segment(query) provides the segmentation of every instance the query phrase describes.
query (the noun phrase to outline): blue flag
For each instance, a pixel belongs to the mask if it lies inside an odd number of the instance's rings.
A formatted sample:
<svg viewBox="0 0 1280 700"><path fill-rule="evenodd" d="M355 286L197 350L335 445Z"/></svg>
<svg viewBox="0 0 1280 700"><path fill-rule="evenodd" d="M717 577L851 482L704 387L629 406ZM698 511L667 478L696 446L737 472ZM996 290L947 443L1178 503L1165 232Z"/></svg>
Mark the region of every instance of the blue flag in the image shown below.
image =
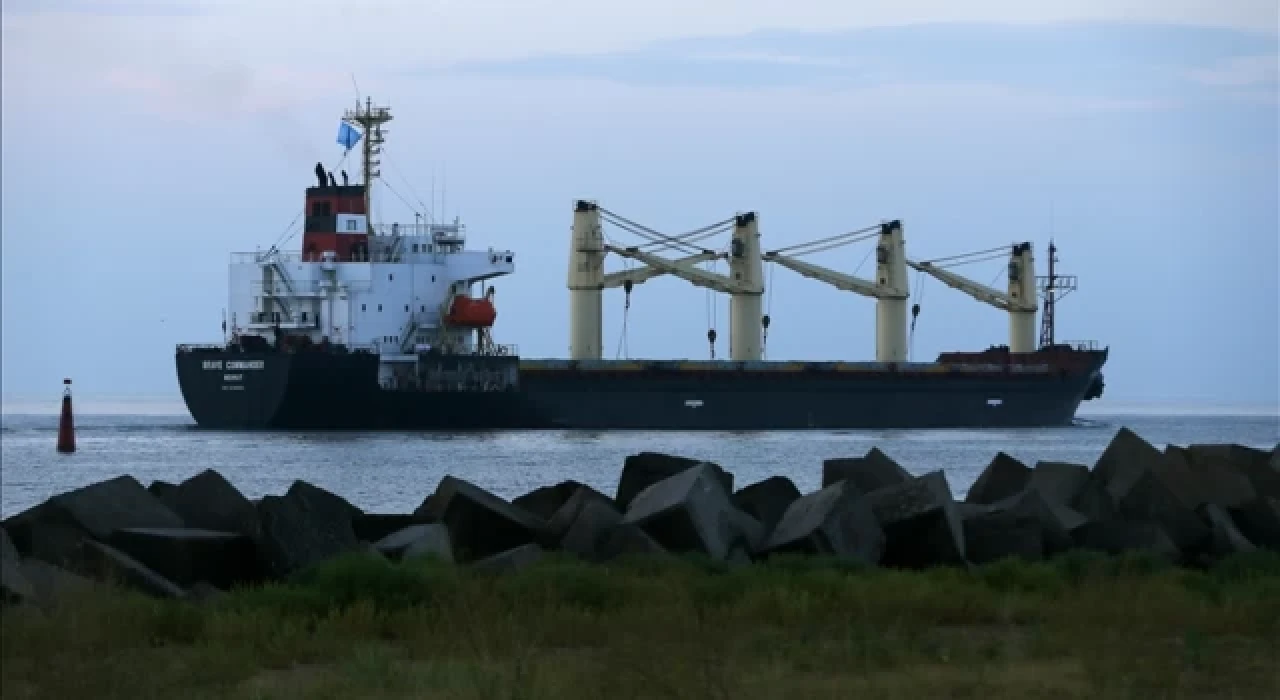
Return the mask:
<svg viewBox="0 0 1280 700"><path fill-rule="evenodd" d="M349 150L358 143L362 136L359 131L355 129L346 122L341 122L340 129L337 138L337 142L345 147L346 150Z"/></svg>

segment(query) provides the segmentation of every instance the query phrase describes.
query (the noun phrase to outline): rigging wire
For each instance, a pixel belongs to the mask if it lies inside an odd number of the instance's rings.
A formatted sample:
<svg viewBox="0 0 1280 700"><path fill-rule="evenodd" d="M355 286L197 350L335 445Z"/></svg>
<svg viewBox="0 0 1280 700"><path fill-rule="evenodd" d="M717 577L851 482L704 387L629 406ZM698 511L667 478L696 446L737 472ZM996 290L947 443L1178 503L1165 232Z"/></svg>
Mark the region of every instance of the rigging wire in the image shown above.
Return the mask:
<svg viewBox="0 0 1280 700"><path fill-rule="evenodd" d="M419 213L413 204L411 203L394 188L390 184L385 178L380 178L380 182L398 198L403 203L409 208L411 212L417 214Z"/></svg>
<svg viewBox="0 0 1280 700"><path fill-rule="evenodd" d="M965 258L982 255L985 255L997 252L1007 252L1009 246L1002 246L973 252L954 255L923 261L935 265L940 262ZM956 263L960 265L965 263Z"/></svg>
<svg viewBox="0 0 1280 700"><path fill-rule="evenodd" d="M695 235L690 235L682 241L689 244L732 231L733 225L728 225L702 233ZM639 248L647 252L654 253L669 249L673 247L672 245L664 242L654 242L643 244Z"/></svg>
<svg viewBox="0 0 1280 700"><path fill-rule="evenodd" d="M702 252L685 243L685 239L705 233L735 221L734 217L687 232L673 236L664 234L637 223L601 207L599 211L605 220L636 235L647 239L653 244L664 245L668 247L682 248L695 254Z"/></svg>
<svg viewBox="0 0 1280 700"><path fill-rule="evenodd" d="M415 213L422 213L425 220L430 216L431 208L426 205L408 180L398 168L391 162L389 154L383 153L384 161L398 178L399 177L409 193L422 209L420 212L411 205L409 205L411 210Z"/></svg>
<svg viewBox="0 0 1280 700"><path fill-rule="evenodd" d="M629 232L640 237L647 239L653 243L664 243L665 241L655 239L654 234L650 234L644 229L626 224L608 217L601 217L605 222L610 223L625 231ZM681 249L682 252L695 254L701 251L695 247L679 242L668 244L668 247L675 247Z"/></svg>
<svg viewBox="0 0 1280 700"><path fill-rule="evenodd" d="M823 251L869 238L874 234L879 234L880 224L827 237L776 249L769 252L793 256L804 255ZM814 246L820 246L812 250L802 250Z"/></svg>

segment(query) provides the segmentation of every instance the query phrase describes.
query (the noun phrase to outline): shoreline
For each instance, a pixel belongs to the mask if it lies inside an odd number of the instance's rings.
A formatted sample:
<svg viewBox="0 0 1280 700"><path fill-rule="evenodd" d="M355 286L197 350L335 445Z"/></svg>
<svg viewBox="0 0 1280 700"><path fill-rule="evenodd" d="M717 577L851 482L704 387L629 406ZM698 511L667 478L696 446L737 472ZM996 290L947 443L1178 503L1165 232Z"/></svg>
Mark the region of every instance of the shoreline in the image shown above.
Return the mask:
<svg viewBox="0 0 1280 700"><path fill-rule="evenodd" d="M101 589L55 608L6 610L0 624L3 641L0 688L4 697L302 697L443 698L690 697L736 698L937 697L958 693L991 699L1032 697L1079 698L1190 696L1267 697L1280 691L1274 668L1275 634L1280 625L1280 554L1229 558L1208 571L1182 572L1145 556L1074 555L1039 563L999 562L968 571L856 569L831 561L784 561L735 569L696 559L656 562L640 558L599 566L551 557L517 573L494 576L429 561L398 564L359 555L329 561L295 582L238 590L203 601L159 601L128 592Z"/></svg>
<svg viewBox="0 0 1280 700"><path fill-rule="evenodd" d="M1093 466L1043 461L1031 467L1000 451L961 500L955 498L941 469L914 475L880 450L823 461L821 487L804 493L780 474L745 485L720 464L652 451L629 454L609 494L572 480L542 486L509 500L447 473L411 512L365 512L335 493L298 479L282 494L249 499L211 468L176 484L121 475L68 491L4 520L0 534L3 604L0 682L5 697L99 695L104 687L128 697L347 697L618 697L764 697L935 696L961 689L981 697L1114 697L1217 694L1263 696L1280 691L1273 658L1280 625L1280 445L1267 452L1228 443L1158 448L1122 427Z"/></svg>

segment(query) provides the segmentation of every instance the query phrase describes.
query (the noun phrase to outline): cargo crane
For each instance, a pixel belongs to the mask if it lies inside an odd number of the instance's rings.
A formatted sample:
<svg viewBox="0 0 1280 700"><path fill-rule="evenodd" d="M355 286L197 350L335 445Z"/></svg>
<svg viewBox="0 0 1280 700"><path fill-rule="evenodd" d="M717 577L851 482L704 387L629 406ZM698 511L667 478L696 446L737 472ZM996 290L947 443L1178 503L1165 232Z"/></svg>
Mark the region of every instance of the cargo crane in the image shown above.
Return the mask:
<svg viewBox="0 0 1280 700"><path fill-rule="evenodd" d="M1012 245L1008 267L1008 293L1001 292L986 285L973 281L946 269L937 263L997 252L1004 248L998 248L921 262L906 260L906 265L931 276L951 287L959 290L979 301L1005 311L1009 314L1009 352L1014 353L1031 353L1036 351L1036 331L1037 293L1032 246L1029 241ZM951 262L955 265L978 260L969 260L962 262Z"/></svg>
<svg viewBox="0 0 1280 700"><path fill-rule="evenodd" d="M907 358L907 301L909 296L903 233L900 220L893 221L769 252L763 256L764 261L777 263L802 275L823 282L841 290L877 299L876 358L879 362L904 362ZM800 260L795 257L834 248L867 239L876 234L879 238L876 248L876 274L874 280L867 280Z"/></svg>
<svg viewBox="0 0 1280 700"><path fill-rule="evenodd" d="M633 286L658 276L668 274L705 288L731 295L730 357L734 360L760 360L762 353L762 299L764 290L757 218L754 212L741 214L677 236L664 235L600 207L594 202L580 200L575 203L568 280L570 295L570 359L600 359L602 355L602 290L622 286L629 294ZM648 239L650 243L640 246L621 246L606 242L601 219ZM643 263L646 267L605 275L603 258L609 253ZM693 243L732 229L728 254L696 247ZM698 262L728 258L729 274L723 275L697 268ZM677 247L690 255L672 261L658 256L654 250ZM714 348L714 328L707 335Z"/></svg>

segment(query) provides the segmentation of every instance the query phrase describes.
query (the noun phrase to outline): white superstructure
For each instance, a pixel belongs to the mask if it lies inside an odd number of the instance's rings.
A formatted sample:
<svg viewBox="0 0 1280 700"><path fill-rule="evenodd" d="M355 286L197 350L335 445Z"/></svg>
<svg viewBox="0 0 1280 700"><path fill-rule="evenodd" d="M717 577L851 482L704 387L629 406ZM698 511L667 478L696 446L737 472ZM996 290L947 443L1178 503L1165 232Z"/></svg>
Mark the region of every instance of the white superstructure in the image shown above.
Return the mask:
<svg viewBox="0 0 1280 700"><path fill-rule="evenodd" d="M276 251L231 254L229 311L233 333L260 335L275 344L275 328L294 338L304 335L311 344L333 343L356 347L371 347L384 356L412 355L416 346L451 346L460 351L481 351L473 326L450 327L446 321L455 296L462 295L481 300L488 290L476 291L477 284L515 271L512 251L463 249L464 225L457 223L447 225L417 225L373 227L376 235L368 237L369 254L358 260L340 259L334 251L323 251L320 256Z"/></svg>
<svg viewBox="0 0 1280 700"><path fill-rule="evenodd" d="M452 223L376 224L368 221L370 180L377 175L375 157L383 140L381 124L391 119L388 109L367 104L347 113L340 141L345 137L348 148L363 137L364 185L338 185L319 163L316 167L317 184L307 188L302 241L298 252L268 251L231 254L227 324L234 339L280 348L331 345L376 352L382 361L384 380L394 380L397 362L412 366L420 352L434 348L447 353L510 354L514 349L494 344L489 333L495 317L494 290L486 281L515 272L513 251L507 250L466 250L466 226L456 217ZM345 125L363 127L360 133Z"/></svg>

